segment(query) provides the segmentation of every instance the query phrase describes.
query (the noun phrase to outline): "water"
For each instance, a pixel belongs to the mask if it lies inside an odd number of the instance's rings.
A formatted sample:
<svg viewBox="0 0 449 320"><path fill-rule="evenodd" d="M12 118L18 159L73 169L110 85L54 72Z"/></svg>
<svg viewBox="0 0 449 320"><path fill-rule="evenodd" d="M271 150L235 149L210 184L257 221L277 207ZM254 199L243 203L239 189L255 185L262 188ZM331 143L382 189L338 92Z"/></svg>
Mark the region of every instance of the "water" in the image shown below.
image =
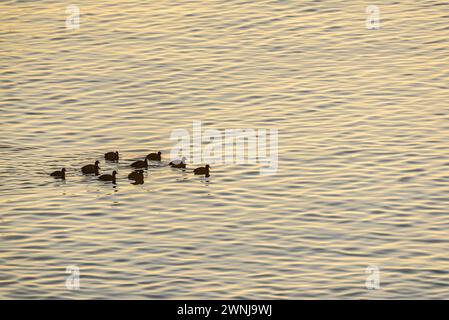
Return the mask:
<svg viewBox="0 0 449 320"><path fill-rule="evenodd" d="M449 105L448 4L442 1L382 1L380 31L365 28L365 1L239 1L77 1L81 14L81 29L66 30L65 1L3 1L0 5L1 124L0 129L0 298L126 298L213 298L323 298L368 299L449 298L449 212ZM279 129L279 169L273 176L260 175L258 164L213 166L209 180L166 167L149 169L144 186L133 186L126 178L130 161L160 149L166 158L174 144L169 135L175 129L191 129L193 121L202 121L203 129L256 128ZM124 158L118 165L101 163L102 172L119 171L117 187L80 175L79 168L102 157L103 152L119 150ZM381 289L367 290L365 268L371 264L380 267ZM80 267L80 290L66 290L66 266ZM47 174L64 166L68 169L66 182L52 180Z"/></svg>

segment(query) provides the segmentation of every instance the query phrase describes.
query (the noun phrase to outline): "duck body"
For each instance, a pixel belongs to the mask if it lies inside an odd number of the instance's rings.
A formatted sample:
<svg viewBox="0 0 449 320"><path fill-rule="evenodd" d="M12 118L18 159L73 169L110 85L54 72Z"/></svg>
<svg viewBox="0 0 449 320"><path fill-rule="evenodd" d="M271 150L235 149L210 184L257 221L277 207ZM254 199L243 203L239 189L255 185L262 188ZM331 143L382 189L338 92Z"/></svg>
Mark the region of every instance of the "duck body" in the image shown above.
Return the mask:
<svg viewBox="0 0 449 320"><path fill-rule="evenodd" d="M170 163L170 166L173 168L186 168L186 164L184 163L180 163L176 164Z"/></svg>
<svg viewBox="0 0 449 320"><path fill-rule="evenodd" d="M112 161L118 161L119 159L119 155L118 151L114 152L109 152L105 153L104 158L105 156L105 160Z"/></svg>
<svg viewBox="0 0 449 320"><path fill-rule="evenodd" d="M210 166L208 164L204 167L200 167L193 170L195 171L193 171L195 175L204 175L209 176Z"/></svg>
<svg viewBox="0 0 449 320"><path fill-rule="evenodd" d="M115 185L116 181L116 176L117 172L114 170L112 173L112 175L106 174L104 174L98 177L99 180L104 181L110 181L114 183Z"/></svg>
<svg viewBox="0 0 449 320"><path fill-rule="evenodd" d="M137 185L142 184L144 183L144 179L143 170L137 170L133 172L132 172L128 175L128 179L133 180L135 181L131 184Z"/></svg>
<svg viewBox="0 0 449 320"><path fill-rule="evenodd" d="M148 164L147 159L143 160L140 160L136 161L131 164L131 167L136 168L148 168Z"/></svg>
<svg viewBox="0 0 449 320"><path fill-rule="evenodd" d="M161 153L160 151L157 153L151 153L146 156L146 160L147 159L151 161L161 161Z"/></svg>
<svg viewBox="0 0 449 320"><path fill-rule="evenodd" d="M131 180L139 180L139 179L143 180L143 170L137 170L132 172L128 175L128 179Z"/></svg>
<svg viewBox="0 0 449 320"><path fill-rule="evenodd" d="M50 174L50 176L51 176L56 178L65 179L65 175L66 169L64 168L63 167L61 171L55 171Z"/></svg>
<svg viewBox="0 0 449 320"><path fill-rule="evenodd" d="M85 174L92 174L99 175L99 169L100 169L99 165L99 161L96 161L95 164L91 165L93 164L86 165L81 168L82 173Z"/></svg>
<svg viewBox="0 0 449 320"><path fill-rule="evenodd" d="M186 166L185 162L186 158L184 157L180 160L175 160L169 163L170 166L174 168L186 168Z"/></svg>
<svg viewBox="0 0 449 320"><path fill-rule="evenodd" d="M144 182L143 177L142 179L138 179L131 183L131 184L135 185L139 185L144 184Z"/></svg>

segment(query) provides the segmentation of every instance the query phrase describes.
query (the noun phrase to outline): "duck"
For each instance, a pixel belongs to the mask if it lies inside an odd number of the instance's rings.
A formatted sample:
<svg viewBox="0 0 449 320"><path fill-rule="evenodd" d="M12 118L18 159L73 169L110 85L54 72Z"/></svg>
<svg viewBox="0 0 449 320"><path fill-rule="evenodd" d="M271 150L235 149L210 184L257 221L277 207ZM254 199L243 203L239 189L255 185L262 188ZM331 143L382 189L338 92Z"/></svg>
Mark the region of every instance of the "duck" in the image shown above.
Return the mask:
<svg viewBox="0 0 449 320"><path fill-rule="evenodd" d="M128 179L130 180L134 180L143 179L143 170L136 170L132 172L128 175Z"/></svg>
<svg viewBox="0 0 449 320"><path fill-rule="evenodd" d="M117 151L113 152L108 152L104 154L105 160L112 161L118 161L119 159L119 152Z"/></svg>
<svg viewBox="0 0 449 320"><path fill-rule="evenodd" d="M145 160L140 160L133 162L130 166L134 168L148 168L148 161L146 157Z"/></svg>
<svg viewBox="0 0 449 320"><path fill-rule="evenodd" d="M98 177L99 180L104 181L110 181L115 184L116 182L116 178L117 172L114 170L112 173L112 175L106 174L104 174Z"/></svg>
<svg viewBox="0 0 449 320"><path fill-rule="evenodd" d="M132 172L128 175L128 179L133 180L135 181L131 184L138 185L142 184L144 183L144 179L143 170L137 170L133 172Z"/></svg>
<svg viewBox="0 0 449 320"><path fill-rule="evenodd" d="M99 163L100 163L98 160L94 162L96 163L92 165L93 164L86 165L81 168L82 173L85 174L92 174L99 175L99 168L100 170Z"/></svg>
<svg viewBox="0 0 449 320"><path fill-rule="evenodd" d="M161 153L160 151L157 153L151 153L146 156L146 160L147 159L151 161L161 161Z"/></svg>
<svg viewBox="0 0 449 320"><path fill-rule="evenodd" d="M57 178L64 179L65 179L65 174L66 170L67 169L63 168L59 171L55 171L50 174L50 176Z"/></svg>
<svg viewBox="0 0 449 320"><path fill-rule="evenodd" d="M206 175L204 176L209 177L209 171L210 167L207 163L205 167L200 167L193 170L195 171L193 171L195 175Z"/></svg>
<svg viewBox="0 0 449 320"><path fill-rule="evenodd" d="M186 157L182 157L182 159L180 160L175 160L169 163L170 166L174 168L186 168L186 163L185 165Z"/></svg>

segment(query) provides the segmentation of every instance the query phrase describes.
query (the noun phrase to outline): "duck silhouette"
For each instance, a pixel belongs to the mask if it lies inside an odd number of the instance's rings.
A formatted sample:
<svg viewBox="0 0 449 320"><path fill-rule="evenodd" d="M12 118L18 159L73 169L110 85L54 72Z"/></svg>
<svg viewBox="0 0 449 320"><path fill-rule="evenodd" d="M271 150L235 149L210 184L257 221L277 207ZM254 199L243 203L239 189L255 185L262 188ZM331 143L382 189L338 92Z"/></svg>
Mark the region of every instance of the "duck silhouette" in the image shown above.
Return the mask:
<svg viewBox="0 0 449 320"><path fill-rule="evenodd" d="M180 160L175 160L169 163L170 166L174 168L186 168L186 163L185 165L186 157L182 157L182 159Z"/></svg>
<svg viewBox="0 0 449 320"><path fill-rule="evenodd" d="M147 159L151 161L161 161L161 153L160 151L157 153L151 153L146 156L146 160Z"/></svg>
<svg viewBox="0 0 449 320"><path fill-rule="evenodd" d="M148 161L146 157L145 160L140 160L133 162L130 166L134 168L148 168Z"/></svg>
<svg viewBox="0 0 449 320"><path fill-rule="evenodd" d="M112 175L106 174L100 175L98 178L99 180L104 181L110 181L115 184L116 182L116 178L117 172L114 170L112 173Z"/></svg>
<svg viewBox="0 0 449 320"><path fill-rule="evenodd" d="M193 171L195 175L206 175L204 176L209 177L209 171L210 167L207 163L205 167L199 167L195 169L193 170L195 171Z"/></svg>
<svg viewBox="0 0 449 320"><path fill-rule="evenodd" d="M135 181L131 184L138 185L142 184L144 183L144 179L143 170L137 170L133 172L132 172L128 175L128 179L133 180Z"/></svg>
<svg viewBox="0 0 449 320"><path fill-rule="evenodd" d="M57 178L64 179L65 179L65 174L66 170L67 169L63 168L59 171L55 171L50 174L50 176Z"/></svg>
<svg viewBox="0 0 449 320"><path fill-rule="evenodd" d="M132 172L128 175L128 179L133 180L143 179L143 170L136 170Z"/></svg>
<svg viewBox="0 0 449 320"><path fill-rule="evenodd" d="M105 160L112 161L118 161L119 159L119 152L117 151L113 152L109 152L105 153L104 158L105 156Z"/></svg>
<svg viewBox="0 0 449 320"><path fill-rule="evenodd" d="M92 165L93 164L86 165L81 168L82 173L85 174L92 174L99 175L99 169L100 169L99 165L99 161L98 160L94 162L96 163Z"/></svg>

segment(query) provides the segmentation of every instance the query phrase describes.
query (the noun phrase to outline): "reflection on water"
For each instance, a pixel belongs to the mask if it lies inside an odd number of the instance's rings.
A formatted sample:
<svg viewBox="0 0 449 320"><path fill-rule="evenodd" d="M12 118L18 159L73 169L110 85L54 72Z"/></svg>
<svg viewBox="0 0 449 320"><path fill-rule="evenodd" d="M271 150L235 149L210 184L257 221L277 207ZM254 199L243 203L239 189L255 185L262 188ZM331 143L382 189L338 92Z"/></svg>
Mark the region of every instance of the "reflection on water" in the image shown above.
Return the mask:
<svg viewBox="0 0 449 320"><path fill-rule="evenodd" d="M381 30L366 29L365 1L206 1L79 1L81 29L66 30L65 4L55 1L5 1L0 4L1 73L0 152L0 298L448 298L449 154L448 27L449 5L440 1L388 1L381 5ZM173 144L169 134L175 129L190 129L193 120L210 129L245 128L279 129L279 163L276 175L260 175L258 165L213 165L209 179L164 166L148 168L143 185L130 184L128 164L157 149L167 156ZM104 152L120 150L120 163L101 162L103 174L118 170L117 185L81 175L80 167L103 157ZM66 290L66 266L80 267L80 290ZM366 290L366 267L380 267L381 289ZM48 173L66 167L67 181L53 180Z"/></svg>

